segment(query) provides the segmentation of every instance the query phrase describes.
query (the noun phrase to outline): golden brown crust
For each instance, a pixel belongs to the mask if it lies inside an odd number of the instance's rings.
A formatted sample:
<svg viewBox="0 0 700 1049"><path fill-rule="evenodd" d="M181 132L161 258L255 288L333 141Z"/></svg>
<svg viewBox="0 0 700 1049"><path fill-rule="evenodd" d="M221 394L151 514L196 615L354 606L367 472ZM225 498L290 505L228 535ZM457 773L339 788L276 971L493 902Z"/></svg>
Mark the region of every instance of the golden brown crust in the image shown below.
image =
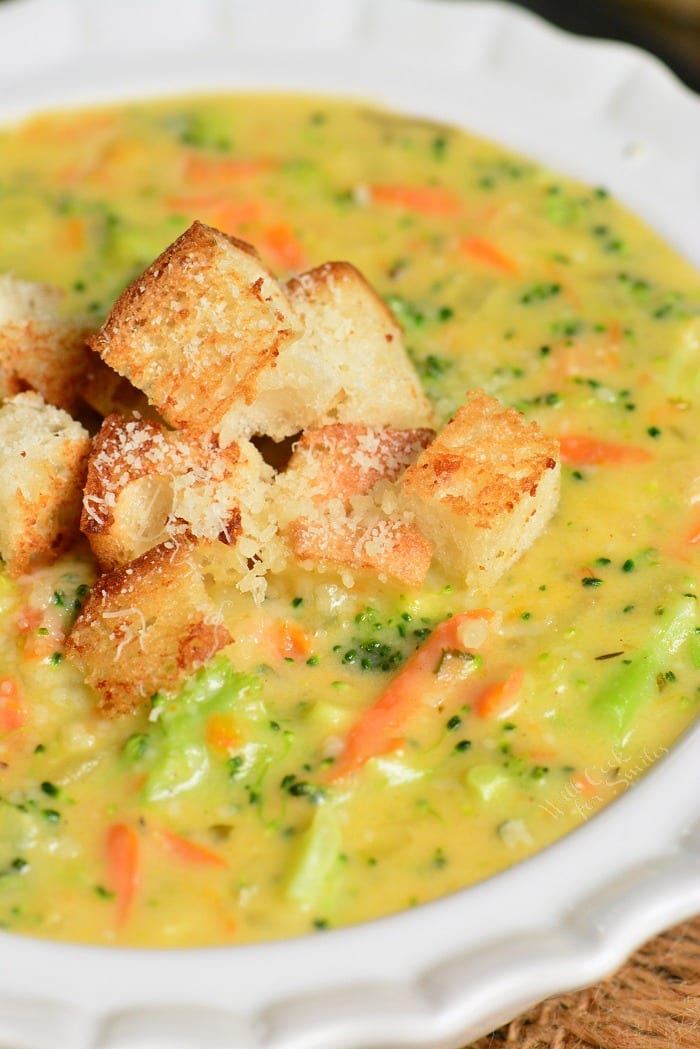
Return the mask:
<svg viewBox="0 0 700 1049"><path fill-rule="evenodd" d="M292 473L298 470L303 472L304 484L317 499L324 501L330 498L348 499L352 496L367 494L380 480L395 481L435 436L434 430L424 428L403 430L363 426L358 424L332 424L319 429L306 431L296 443L287 470Z"/></svg>
<svg viewBox="0 0 700 1049"><path fill-rule="evenodd" d="M527 423L522 413L502 405L479 389L468 392L465 404L459 408L453 419L416 463L406 471L402 483L405 491L423 495L428 499L437 498L476 527L487 529L493 527L499 514L511 511L525 495L534 495L543 472L554 468L559 457L558 441L545 435L535 422Z"/></svg>
<svg viewBox="0 0 700 1049"><path fill-rule="evenodd" d="M98 706L102 713L113 716L132 711L159 691L171 692L220 649L231 642L231 637L206 593L195 561L192 543L168 541L142 555L136 560L99 579L92 588L66 642L68 656L98 695Z"/></svg>
<svg viewBox="0 0 700 1049"><path fill-rule="evenodd" d="M80 384L80 396L82 401L104 418L113 413L129 416L136 415L157 421L157 412L151 407L142 391L138 390L125 378L112 369L93 351L87 348L88 355L85 373Z"/></svg>
<svg viewBox="0 0 700 1049"><path fill-rule="evenodd" d="M85 434L85 440L73 442L64 448L60 468L53 470L49 489L40 493L34 501L28 500L18 491L16 496L21 515L26 523L26 529L19 539L7 566L9 576L16 577L43 565L51 564L75 542L79 529L80 505L80 494L87 467L89 440Z"/></svg>
<svg viewBox="0 0 700 1049"><path fill-rule="evenodd" d="M107 417L93 442L83 500L81 527L102 567L110 571L167 539L189 535L234 544L243 531L241 507L245 502L245 487L252 485L261 488L266 485L265 468L253 447L248 445L245 454L237 443L220 450L213 435L193 436L167 431L161 425L139 418L127 419L115 414Z"/></svg>
<svg viewBox="0 0 700 1049"><path fill-rule="evenodd" d="M0 364L0 400L4 400L17 394L26 391L28 385L22 382L14 372L7 370Z"/></svg>
<svg viewBox="0 0 700 1049"><path fill-rule="evenodd" d="M260 374L254 402L246 405L241 398L234 402L222 419L219 429L223 442L262 433L280 441L303 430L315 429L333 422L402 427L430 424L433 413L404 347L401 330L385 304L355 267L345 262L329 262L290 280L285 286L289 299L303 326L303 333L285 352L275 368L267 368Z"/></svg>
<svg viewBox="0 0 700 1049"><path fill-rule="evenodd" d="M32 319L7 323L0 328L0 364L17 392L22 389L31 389L41 394L45 402L73 413L80 400L80 385L88 365L89 351L86 344L92 330L66 321L47 322Z"/></svg>
<svg viewBox="0 0 700 1049"><path fill-rule="evenodd" d="M295 350L296 355L315 351L322 357L336 357L332 398L322 414L323 420L403 428L430 424L433 420L432 409L404 347L402 331L390 309L357 268L347 262L333 260L290 280L286 286L293 305L304 321L306 331Z"/></svg>
<svg viewBox="0 0 700 1049"><path fill-rule="evenodd" d="M435 435L428 429L399 430L347 424L336 424L302 434L279 486L283 500L299 512L292 514L285 530L290 549L299 560L319 565L368 570L414 587L421 586L431 562L431 547L411 520L399 512L392 512L390 487Z"/></svg>
<svg viewBox="0 0 700 1049"><path fill-rule="evenodd" d="M5 401L0 410L0 486L3 492L3 512L0 521L0 552L10 575L16 577L42 564L50 563L72 543L77 533L81 497L90 443L88 433L65 412L47 404L35 392L26 392Z"/></svg>
<svg viewBox="0 0 700 1049"><path fill-rule="evenodd" d="M307 561L316 566L334 566L339 568L367 570L411 587L419 588L425 580L432 558L432 547L416 526L378 514L365 516L363 523L354 524L351 518L338 522L330 522L328 518L312 519L300 518L293 522L286 534L294 555L301 561Z"/></svg>
<svg viewBox="0 0 700 1049"><path fill-rule="evenodd" d="M354 297L361 297L365 310L373 314L373 323L382 327L382 337L389 343L400 337L400 331L395 316L383 300L354 265L346 261L330 261L289 280L285 286L293 302L300 304L305 301L319 307L327 307L349 293Z"/></svg>
<svg viewBox="0 0 700 1049"><path fill-rule="evenodd" d="M467 400L447 426L406 471L401 481L405 505L414 512L421 529L436 546L436 555L447 570L453 569L466 578L490 585L525 550L544 527L558 502L559 452L558 442L544 434L535 422L528 423L520 412L505 407L479 389L467 393Z"/></svg>
<svg viewBox="0 0 700 1049"><path fill-rule="evenodd" d="M259 372L273 365L279 353L298 336L301 328L281 287L263 265L252 247L201 223L196 222L120 294L101 330L89 343L111 367L140 388L169 424L196 432L212 430L235 397L249 404L255 396Z"/></svg>

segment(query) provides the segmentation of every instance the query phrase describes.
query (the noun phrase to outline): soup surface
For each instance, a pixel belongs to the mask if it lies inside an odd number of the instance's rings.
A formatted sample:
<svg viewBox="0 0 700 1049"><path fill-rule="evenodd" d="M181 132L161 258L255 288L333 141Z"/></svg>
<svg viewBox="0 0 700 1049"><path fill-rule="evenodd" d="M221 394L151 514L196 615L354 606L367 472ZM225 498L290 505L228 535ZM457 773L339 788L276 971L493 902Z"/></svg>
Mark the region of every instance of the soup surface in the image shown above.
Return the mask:
<svg viewBox="0 0 700 1049"><path fill-rule="evenodd" d="M466 591L433 569L420 593L355 573L354 579L297 568L272 577L262 607L238 591L219 595L234 642L171 700L116 720L99 717L93 695L63 656L61 641L96 574L88 547L79 545L52 567L14 581L0 576L0 925L42 937L149 945L239 943L332 928L409 907L466 886L538 850L595 813L662 756L695 716L700 698L700 638L696 596L700 551L700 279L695 271L600 188L585 187L461 131L353 104L314 98L234 96L186 99L40 117L0 133L0 271L64 288L66 314L86 311L99 325L117 293L196 218L251 242L281 277L334 258L352 260L390 305L404 328L406 343L440 421L448 420L470 388L481 387L555 436L578 435L564 456L560 507L544 534L489 592ZM336 743L385 689L417 646L449 615L486 606L499 617L483 649L483 667L524 674L513 702L476 709L475 676L461 682L432 675L394 750L335 785L324 776ZM272 645L266 625L282 623L287 643Z"/></svg>

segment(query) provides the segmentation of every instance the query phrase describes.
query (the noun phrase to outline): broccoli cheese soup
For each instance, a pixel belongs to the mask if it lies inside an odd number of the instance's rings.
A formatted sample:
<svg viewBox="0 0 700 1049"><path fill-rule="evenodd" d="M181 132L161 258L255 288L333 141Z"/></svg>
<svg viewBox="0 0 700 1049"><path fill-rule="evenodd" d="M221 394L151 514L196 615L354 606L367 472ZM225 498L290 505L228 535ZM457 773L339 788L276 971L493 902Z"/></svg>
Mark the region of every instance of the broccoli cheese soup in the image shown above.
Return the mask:
<svg viewBox="0 0 700 1049"><path fill-rule="evenodd" d="M458 890L531 854L590 818L662 757L695 717L700 699L700 433L700 276L602 187L586 187L460 130L348 102L270 94L188 98L42 116L0 131L0 466L4 505L0 534L0 927L13 932L82 942L170 946L240 943L317 932L395 912Z"/></svg>

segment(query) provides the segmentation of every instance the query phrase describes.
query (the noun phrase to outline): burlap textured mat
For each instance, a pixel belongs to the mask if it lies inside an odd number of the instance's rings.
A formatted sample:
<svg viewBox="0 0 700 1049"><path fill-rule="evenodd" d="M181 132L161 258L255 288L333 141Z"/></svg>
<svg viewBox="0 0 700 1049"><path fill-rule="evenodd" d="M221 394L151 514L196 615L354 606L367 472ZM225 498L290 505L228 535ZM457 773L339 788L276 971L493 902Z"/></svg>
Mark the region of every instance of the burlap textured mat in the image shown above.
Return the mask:
<svg viewBox="0 0 700 1049"><path fill-rule="evenodd" d="M700 1049L700 916L659 936L640 949L612 976L590 989L548 1000L494 1033L477 1041L470 1049L500 1049L507 1046L516 1049Z"/></svg>

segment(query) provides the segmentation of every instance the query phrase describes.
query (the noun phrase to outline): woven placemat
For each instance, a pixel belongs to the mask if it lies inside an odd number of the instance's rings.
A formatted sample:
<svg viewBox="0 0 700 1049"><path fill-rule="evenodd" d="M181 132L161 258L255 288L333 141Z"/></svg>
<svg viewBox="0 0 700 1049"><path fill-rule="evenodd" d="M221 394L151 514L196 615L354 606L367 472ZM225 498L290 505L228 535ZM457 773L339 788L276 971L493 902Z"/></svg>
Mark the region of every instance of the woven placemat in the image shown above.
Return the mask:
<svg viewBox="0 0 700 1049"><path fill-rule="evenodd" d="M478 1040L470 1049L499 1049L504 1046L519 1049L700 1049L700 917L674 928L652 940L639 950L612 976L591 988L548 1000L494 1033Z"/></svg>

